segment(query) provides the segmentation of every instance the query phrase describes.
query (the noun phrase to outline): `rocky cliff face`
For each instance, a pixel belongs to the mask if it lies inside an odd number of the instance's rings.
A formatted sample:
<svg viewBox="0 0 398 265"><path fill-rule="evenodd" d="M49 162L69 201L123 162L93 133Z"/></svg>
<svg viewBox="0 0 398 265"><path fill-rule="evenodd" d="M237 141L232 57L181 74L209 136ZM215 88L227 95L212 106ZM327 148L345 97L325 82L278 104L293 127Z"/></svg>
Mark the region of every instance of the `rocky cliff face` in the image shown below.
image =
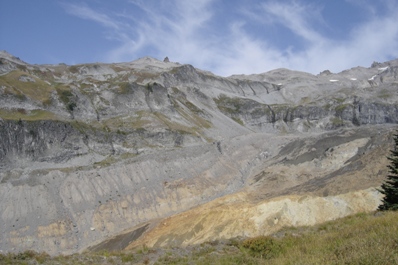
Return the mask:
<svg viewBox="0 0 398 265"><path fill-rule="evenodd" d="M4 51L0 54L0 251L39 250L53 254L78 252L86 248L115 247L105 239L118 235L130 237L132 231L137 242L155 245L196 243L214 238L270 233L279 226L269 226L271 213L283 211L283 225L310 224L356 212L374 210L381 196L371 188L379 186L386 173L386 156L391 146L391 137L397 123L397 79L398 60L375 65L369 68L359 67L335 74L326 71L316 76L305 73L279 69L259 75L220 77L187 65L144 58L132 62L116 64L52 65L30 65ZM209 211L215 204L225 207L233 202L233 208L251 214L228 227L221 224L212 228L203 221L199 226L190 218L200 213L215 222L218 212ZM179 221L188 229L183 236L173 236L173 229L159 229L163 218L179 218L178 212L188 217ZM328 217L321 211L312 210L334 203L336 214ZM296 216L292 211L298 202L309 216ZM236 213L223 214L224 223L237 218ZM283 202L284 207L273 205L274 200ZM254 220L253 225L245 226L247 219ZM203 204L193 212L186 211ZM265 210L271 203L274 210ZM129 244L117 244L119 248Z"/></svg>

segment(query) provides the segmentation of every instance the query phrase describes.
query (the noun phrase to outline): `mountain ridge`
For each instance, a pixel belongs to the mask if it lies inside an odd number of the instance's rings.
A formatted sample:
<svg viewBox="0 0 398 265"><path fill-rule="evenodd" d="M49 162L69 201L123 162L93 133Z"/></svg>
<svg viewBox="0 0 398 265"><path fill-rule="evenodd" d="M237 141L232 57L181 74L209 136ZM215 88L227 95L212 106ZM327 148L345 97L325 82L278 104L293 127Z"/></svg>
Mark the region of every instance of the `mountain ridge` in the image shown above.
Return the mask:
<svg viewBox="0 0 398 265"><path fill-rule="evenodd" d="M335 74L326 72L316 75L282 69L251 76L220 77L189 65L161 61L145 57L131 62L107 64L97 63L73 65L30 65L11 55L0 52L0 209L1 213L0 250L13 252L32 249L53 254L79 252L120 234L129 229L149 224L135 242L154 242L155 237L149 238L166 217L173 219L176 214L195 214L189 209L208 209L202 213L215 223L218 219L211 206L224 199L238 202L243 198L251 203L266 205L282 196L309 196L320 202L317 207L346 193L345 209L331 219L360 211L372 211L381 196L373 189L379 186L386 172L386 155L391 146L392 135L398 122L397 87L396 75L398 60L373 64L371 68L358 67ZM211 230L203 224L181 242L197 243L213 239L202 232ZM226 237L246 232L243 219L227 233L218 232ZM271 232L267 225L271 219L264 215L254 216L264 226L257 233ZM319 213L308 210L309 220L326 220ZM172 242L173 235L158 234L164 238ZM189 232L191 223L183 223ZM236 212L229 215L234 218L240 215ZM208 235L215 235L218 230L212 230ZM237 207L237 211L250 210Z"/></svg>

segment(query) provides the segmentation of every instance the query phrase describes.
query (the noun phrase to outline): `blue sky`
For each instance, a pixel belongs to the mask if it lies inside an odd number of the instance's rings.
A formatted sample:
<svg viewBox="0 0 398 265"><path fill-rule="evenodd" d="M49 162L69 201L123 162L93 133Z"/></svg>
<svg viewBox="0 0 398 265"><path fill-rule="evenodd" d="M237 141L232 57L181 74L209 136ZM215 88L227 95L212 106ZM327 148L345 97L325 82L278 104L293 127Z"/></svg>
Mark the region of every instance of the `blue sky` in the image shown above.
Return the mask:
<svg viewBox="0 0 398 265"><path fill-rule="evenodd" d="M214 0L39 0L0 0L0 50L5 50L29 63L36 64L54 64L61 63L72 64L96 62L125 62L148 56L162 60L167 56L173 61L188 64L221 75L260 73L282 67L316 74L326 69L336 72L356 66L369 67L373 61L381 62L398 58L398 2L393 0Z"/></svg>

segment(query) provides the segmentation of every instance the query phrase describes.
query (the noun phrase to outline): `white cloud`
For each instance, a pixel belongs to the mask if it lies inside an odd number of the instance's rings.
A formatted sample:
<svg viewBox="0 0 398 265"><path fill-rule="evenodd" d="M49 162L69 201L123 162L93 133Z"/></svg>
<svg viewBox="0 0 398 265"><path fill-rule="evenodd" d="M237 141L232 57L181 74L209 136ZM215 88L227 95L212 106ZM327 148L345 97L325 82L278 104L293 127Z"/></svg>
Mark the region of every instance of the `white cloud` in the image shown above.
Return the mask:
<svg viewBox="0 0 398 265"><path fill-rule="evenodd" d="M285 3L278 1L268 1L262 4L263 10L267 16L267 23L279 23L288 28L295 34L306 40L310 42L318 42L323 40L323 38L320 34L315 31L311 25L313 23L312 19L316 23L323 23L320 14L319 15L320 10L312 6L308 5L300 4L295 1L290 1L289 3Z"/></svg>
<svg viewBox="0 0 398 265"><path fill-rule="evenodd" d="M95 21L108 28L111 28L116 30L120 29L118 23L113 20L108 16L106 14L102 14L97 12L85 5L68 4L64 4L63 6L67 12L73 15L81 18Z"/></svg>
<svg viewBox="0 0 398 265"><path fill-rule="evenodd" d="M131 0L129 7L142 15L136 18L128 12L120 13L113 12L102 13L87 6L66 5L67 12L81 18L95 21L107 29L112 29L112 34L116 35L121 44L106 54L106 61L126 61L149 55L161 59L167 55L172 61L192 64L196 67L211 71L221 75L258 73L282 67L315 73L328 69L335 72L359 65L369 66L373 60L384 61L398 56L398 7L390 0L377 0L387 4L386 12L369 8L359 10L369 15L368 20L347 31L346 39L334 40L324 32L329 27L322 17L322 10L320 6L309 5L297 0L279 1L264 1L246 6L245 10L236 12L237 16L231 15L231 7L221 10L213 8L215 4L220 4L224 0L204 0L192 1L180 0L158 1L145 1ZM272 27L282 27L292 33L303 44L299 47L281 48L276 46L270 36L257 34L251 30L260 24L265 29ZM224 20L216 20L219 16L223 16Z"/></svg>
<svg viewBox="0 0 398 265"><path fill-rule="evenodd" d="M203 41L203 36L201 32L207 25L206 22L213 16L208 7L212 1L208 0L196 1L195 3L181 0L175 0L166 2L162 1L158 3L137 1L129 1L144 15L140 16L145 19L137 18L123 14L119 14L115 19L127 19L131 25L121 28L119 34L123 33L125 37L121 45L108 53L107 58L108 61L120 61L137 58L137 54L141 54L146 51L151 53L142 56L150 55L155 56L170 56L177 60L184 62L189 61L196 54L203 49L210 39ZM116 21L114 24L122 24Z"/></svg>
<svg viewBox="0 0 398 265"><path fill-rule="evenodd" d="M347 29L346 39L342 40L337 40L331 39L328 35L321 31L317 31L314 23L325 23L321 17L321 10L296 1L279 2L273 1L268 1L262 5L266 14L263 22L265 25L278 23L307 42L307 44L303 50L296 51L280 51L281 56L276 58L277 62L282 62L288 68L317 73L325 69L329 69L336 72L359 65L369 66L373 60L378 60L383 61L398 57L398 18L396 15L398 10L397 6L388 1L388 12L377 15L374 8L366 8L359 11L372 10L368 12L368 20L353 29ZM315 21L310 21L309 14L315 15Z"/></svg>
<svg viewBox="0 0 398 265"><path fill-rule="evenodd" d="M211 50L211 54L207 57L210 59L213 54L217 54L216 61L213 67L216 72L224 76L234 74L245 74L258 73L262 72L266 69L270 69L282 67L286 62L282 53L282 52L268 45L268 43L261 40L252 39L244 30L244 24L240 23L235 23L230 26L230 35L225 39L226 44L217 50Z"/></svg>

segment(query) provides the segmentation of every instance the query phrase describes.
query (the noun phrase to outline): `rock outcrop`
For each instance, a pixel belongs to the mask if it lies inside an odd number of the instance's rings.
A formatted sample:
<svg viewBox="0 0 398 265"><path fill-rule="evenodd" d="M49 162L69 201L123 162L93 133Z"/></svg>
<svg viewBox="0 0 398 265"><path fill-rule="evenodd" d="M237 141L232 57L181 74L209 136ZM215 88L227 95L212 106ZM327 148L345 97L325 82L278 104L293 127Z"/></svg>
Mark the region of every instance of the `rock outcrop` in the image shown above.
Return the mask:
<svg viewBox="0 0 398 265"><path fill-rule="evenodd" d="M221 77L194 67L147 57L131 62L115 64L49 65L30 65L5 52L0 53L0 250L4 252L31 249L51 253L73 253L87 249L113 248L115 244L105 240L114 237L135 240L132 244L116 244L120 249L143 243L156 246L198 243L219 237L248 236L270 233L282 225L308 225L357 212L374 210L381 196L373 189L381 184L386 173L387 155L398 119L396 70L398 61L391 61L369 68L357 67L337 74L324 72L317 76L287 69L278 69L260 75ZM377 86L371 86L367 80L377 75ZM180 222L182 228L170 226L170 222ZM298 214L300 208L306 215Z"/></svg>

